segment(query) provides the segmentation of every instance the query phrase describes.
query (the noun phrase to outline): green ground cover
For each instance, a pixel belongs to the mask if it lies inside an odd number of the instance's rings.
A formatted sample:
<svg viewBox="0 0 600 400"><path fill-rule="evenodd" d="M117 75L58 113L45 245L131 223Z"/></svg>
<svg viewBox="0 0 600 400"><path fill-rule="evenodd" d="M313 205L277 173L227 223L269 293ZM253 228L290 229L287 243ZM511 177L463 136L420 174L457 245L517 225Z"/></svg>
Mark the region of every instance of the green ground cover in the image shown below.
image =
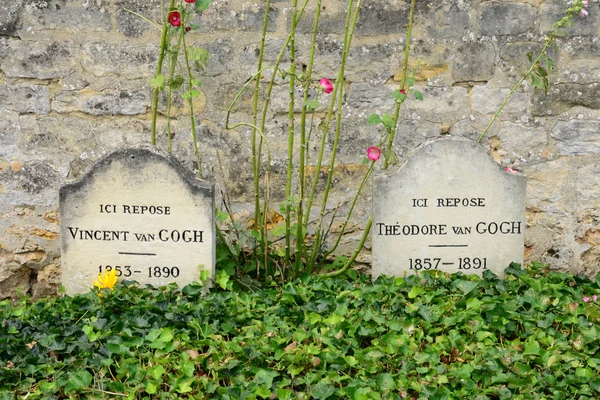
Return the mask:
<svg viewBox="0 0 600 400"><path fill-rule="evenodd" d="M600 311L592 296L600 293L600 277L593 281L582 277L549 271L538 265L525 269L509 267L504 282L488 272L481 278L459 274L430 273L404 278L379 278L373 283L367 275L356 279L308 277L287 284L271 284L253 292L213 290L202 298L202 286L191 285L178 292L177 288L139 288L121 281L113 291L37 301L0 302L0 399L120 398L269 399L595 399L600 398Z"/></svg>

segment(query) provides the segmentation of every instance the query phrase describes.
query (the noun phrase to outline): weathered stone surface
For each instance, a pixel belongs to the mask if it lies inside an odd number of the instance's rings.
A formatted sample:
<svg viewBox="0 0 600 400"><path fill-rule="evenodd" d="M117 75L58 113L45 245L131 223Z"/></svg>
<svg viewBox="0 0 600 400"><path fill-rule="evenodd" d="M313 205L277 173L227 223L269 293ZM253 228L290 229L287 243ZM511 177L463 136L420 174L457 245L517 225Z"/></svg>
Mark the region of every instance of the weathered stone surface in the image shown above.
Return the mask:
<svg viewBox="0 0 600 400"><path fill-rule="evenodd" d="M77 32L84 31L107 32L112 29L111 19L111 15L105 7L97 6L97 2L89 1L45 0L47 1L29 2L23 8L21 12L20 25L21 31L25 32L29 35L34 35L46 30L55 31L62 31Z"/></svg>
<svg viewBox="0 0 600 400"><path fill-rule="evenodd" d="M149 22L141 18L140 15L151 21L159 22L161 17L160 6L160 1L154 0L141 2L134 0L117 0L115 3L117 9L116 16L117 30L121 33L130 37L138 37L147 32L155 29ZM160 21L158 25L161 26Z"/></svg>
<svg viewBox="0 0 600 400"><path fill-rule="evenodd" d="M588 9L589 15L585 17L575 15L573 23L570 27L566 28L569 36L597 36L600 23L600 7L596 4L589 2ZM541 4L538 16L539 22L540 33L545 34L549 33L553 29L553 25L564 16L565 5L562 3L557 4Z"/></svg>
<svg viewBox="0 0 600 400"><path fill-rule="evenodd" d="M65 91L57 93L53 102L53 109L58 112L65 112L80 111L94 115L114 115L118 114L125 115L130 115L145 114L150 105L149 95L148 91L116 91L112 90L99 93L87 91L77 93L69 91Z"/></svg>
<svg viewBox="0 0 600 400"><path fill-rule="evenodd" d="M34 41L16 40L9 40L0 45L0 68L4 74L9 77L47 79L63 77L72 73L75 69L75 52L71 43L63 41L48 41L38 40Z"/></svg>
<svg viewBox="0 0 600 400"><path fill-rule="evenodd" d="M493 161L482 147L468 139L456 137L444 137L428 141L421 145L400 168L375 175L373 189L373 274L377 276L381 274L396 276L415 273L422 270L435 270L481 274L487 269L500 276L504 276L504 269L512 262L522 263L525 225L526 179L523 175L509 174Z"/></svg>
<svg viewBox="0 0 600 400"><path fill-rule="evenodd" d="M27 293L30 288L30 270L25 267L14 270L7 269L0 260L0 267L0 271L4 271L6 278L4 279L0 279L0 300L8 298L14 298L19 293Z"/></svg>
<svg viewBox="0 0 600 400"><path fill-rule="evenodd" d="M158 57L158 45L153 44L141 45L124 45L121 43L116 43L97 41L82 44L82 51L81 62L84 68L98 76L110 74L121 76L128 78L139 78L143 77L150 78L154 76Z"/></svg>
<svg viewBox="0 0 600 400"><path fill-rule="evenodd" d="M227 30L238 31L261 32L262 30L265 12L264 6L253 3L247 3L243 5L241 9L232 10L229 3L222 4L215 2L209 8L198 15L194 18L193 22L199 24L200 26L197 32L204 33ZM267 28L269 32L275 31L277 24L276 22L280 12L278 8L272 7L269 13L269 19Z"/></svg>
<svg viewBox="0 0 600 400"><path fill-rule="evenodd" d="M50 104L49 89L47 86L27 84L21 84L19 85L0 85L0 107L5 107L6 109L20 113L24 113L47 114L50 110Z"/></svg>
<svg viewBox="0 0 600 400"><path fill-rule="evenodd" d="M18 13L23 4L23 0L12 0L10 1L3 1L0 5L0 35L15 35L19 15Z"/></svg>
<svg viewBox="0 0 600 400"><path fill-rule="evenodd" d="M539 89L534 92L534 103L532 109L532 114L538 116L557 115L573 107L580 106L595 109L600 108L600 98L597 94L600 88L599 84L597 82L589 84L569 83L562 83L551 85L547 96Z"/></svg>
<svg viewBox="0 0 600 400"><path fill-rule="evenodd" d="M416 100L411 93L402 106L401 116L405 118L417 119L440 123L453 123L462 118L462 116L469 112L469 96L466 88L458 86L450 87L445 87L421 86L417 85L415 88L423 93L424 101ZM435 112L430 111L435 110Z"/></svg>
<svg viewBox="0 0 600 400"><path fill-rule="evenodd" d="M551 132L552 137L558 141L557 147L561 155L566 155L570 156L574 155L591 154L600 153L600 121L593 121L572 120L568 121L558 121Z"/></svg>
<svg viewBox="0 0 600 400"><path fill-rule="evenodd" d="M468 31L470 18L468 11L468 6L457 3L422 3L427 4L427 8L421 8L415 19L415 26L418 27L424 25L427 31L429 36L433 37L450 38L462 38ZM434 8L433 12L430 8Z"/></svg>
<svg viewBox="0 0 600 400"><path fill-rule="evenodd" d="M509 88L491 88L486 85L475 85L471 91L471 111L478 112L484 114L494 114L499 109L507 95L511 92ZM501 115L504 116L508 114L521 116L527 113L529 103L528 94L518 92L513 94L511 98L505 106Z"/></svg>
<svg viewBox="0 0 600 400"><path fill-rule="evenodd" d="M32 296L35 300L47 297L57 296L61 283L61 270L60 265L53 264L49 264L38 272L36 282L32 288Z"/></svg>
<svg viewBox="0 0 600 400"><path fill-rule="evenodd" d="M114 268L118 271L117 275L146 284L161 286L173 282L183 286L199 279L200 271L207 270L214 276L215 258L214 207L214 188L209 184L195 179L191 173L183 168L174 156L153 146L120 149L99 160L88 173L77 180L62 186L60 192L62 281L68 294L88 292L99 273Z"/></svg>
<svg viewBox="0 0 600 400"><path fill-rule="evenodd" d="M493 77L494 73L496 52L493 44L487 41L481 42L471 42L463 43L457 48L456 52L452 57L452 78L457 82L473 81L476 82L487 82Z"/></svg>
<svg viewBox="0 0 600 400"><path fill-rule="evenodd" d="M501 142L501 148L505 151L507 156L512 158L516 157L521 160L535 160L540 158L548 143L548 135L544 127L524 126L520 124L504 121L501 126L498 136Z"/></svg>
<svg viewBox="0 0 600 400"><path fill-rule="evenodd" d="M536 14L536 9L532 6L528 4L522 4L509 2L495 3L486 2L481 5L480 29L482 34L490 36L499 35L518 35L527 32L532 26L534 22Z"/></svg>

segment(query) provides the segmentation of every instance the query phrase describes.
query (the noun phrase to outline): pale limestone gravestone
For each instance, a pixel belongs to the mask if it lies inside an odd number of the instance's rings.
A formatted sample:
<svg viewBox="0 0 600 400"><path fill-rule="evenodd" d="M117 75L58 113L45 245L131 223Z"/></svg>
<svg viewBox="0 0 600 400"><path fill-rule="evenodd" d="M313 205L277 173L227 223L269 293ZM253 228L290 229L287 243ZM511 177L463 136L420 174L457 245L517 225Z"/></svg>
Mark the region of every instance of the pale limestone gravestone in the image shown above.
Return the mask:
<svg viewBox="0 0 600 400"><path fill-rule="evenodd" d="M96 162L86 174L60 188L61 241L62 251L62 281L68 295L90 291L100 272L116 268L119 279L135 280L141 284L160 286L175 282L181 287L199 279L201 270L207 270L214 276L215 252L214 189L212 185L197 179L170 154L151 146L117 150Z"/></svg>
<svg viewBox="0 0 600 400"><path fill-rule="evenodd" d="M504 270L511 262L522 263L524 251L526 188L526 178L521 174L507 171L495 162L480 145L473 141L462 137L441 137L421 144L400 168L392 172L383 171L375 175L373 193L373 274L377 276L381 274L397 276L428 270L482 274L484 270L489 270L504 278Z"/></svg>

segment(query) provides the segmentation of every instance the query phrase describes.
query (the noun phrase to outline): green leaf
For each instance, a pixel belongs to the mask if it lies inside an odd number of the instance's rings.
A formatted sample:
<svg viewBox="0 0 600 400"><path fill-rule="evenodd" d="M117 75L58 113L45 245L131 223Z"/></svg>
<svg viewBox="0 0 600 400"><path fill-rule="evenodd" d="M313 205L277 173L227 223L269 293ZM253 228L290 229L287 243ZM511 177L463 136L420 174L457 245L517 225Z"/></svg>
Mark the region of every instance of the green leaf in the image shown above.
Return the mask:
<svg viewBox="0 0 600 400"><path fill-rule="evenodd" d="M526 343L525 346L524 350L523 355L534 355L539 356L540 352L540 343L535 340L533 340Z"/></svg>
<svg viewBox="0 0 600 400"><path fill-rule="evenodd" d="M458 280L454 282L454 286L458 289L465 295L469 294L472 291L478 286L478 282L474 282L465 280Z"/></svg>
<svg viewBox="0 0 600 400"><path fill-rule="evenodd" d="M156 380L159 380L165 372L165 368L161 365L157 365L156 367L150 369L151 376Z"/></svg>
<svg viewBox="0 0 600 400"><path fill-rule="evenodd" d="M421 92L417 90L414 91L414 95L416 99L416 100L423 101L423 96L422 92Z"/></svg>
<svg viewBox="0 0 600 400"><path fill-rule="evenodd" d="M273 383L273 379L280 375L277 371L261 369L256 373L255 378L255 382L260 385L265 384L268 389L272 388Z"/></svg>
<svg viewBox="0 0 600 400"><path fill-rule="evenodd" d="M67 384L65 388L65 393L68 393L72 391L80 391L88 387L91 384L93 376L86 370L84 369L82 370L74 371L69 375Z"/></svg>
<svg viewBox="0 0 600 400"><path fill-rule="evenodd" d="M416 82L414 78L408 78L406 82L407 82L407 83L410 87L414 86Z"/></svg>
<svg viewBox="0 0 600 400"><path fill-rule="evenodd" d="M169 85L173 90L177 90L183 85L184 81L184 79L182 75L178 75L174 77L173 78L169 84Z"/></svg>
<svg viewBox="0 0 600 400"><path fill-rule="evenodd" d="M286 229L286 227L285 222L279 222L275 227L271 229L270 233L275 237L277 237L285 235Z"/></svg>
<svg viewBox="0 0 600 400"><path fill-rule="evenodd" d="M355 357L351 356L345 356L344 359L349 366L353 367L358 364L358 362Z"/></svg>
<svg viewBox="0 0 600 400"><path fill-rule="evenodd" d="M378 114L370 114L367 121L370 124L378 124L384 122Z"/></svg>
<svg viewBox="0 0 600 400"><path fill-rule="evenodd" d="M148 381L146 385L145 391L149 394L155 394L157 390L158 386L158 383L153 381Z"/></svg>
<svg viewBox="0 0 600 400"><path fill-rule="evenodd" d="M330 385L323 381L322 381L318 383L312 388L311 393L312 397L318 399L326 399L333 395L335 393L335 389Z"/></svg>
<svg viewBox="0 0 600 400"><path fill-rule="evenodd" d="M530 63L534 62L533 61L533 52L528 52L526 55Z"/></svg>
<svg viewBox="0 0 600 400"><path fill-rule="evenodd" d="M193 30L197 30L201 27L199 26L201 25L193 23L189 25L192 31Z"/></svg>
<svg viewBox="0 0 600 400"><path fill-rule="evenodd" d="M196 8L198 11L202 11L208 9L210 4L211 4L212 0L197 0L196 3Z"/></svg>
<svg viewBox="0 0 600 400"><path fill-rule="evenodd" d="M166 80L165 76L161 74L159 74L152 78L150 82L150 86L153 88L164 89L165 84Z"/></svg>
<svg viewBox="0 0 600 400"><path fill-rule="evenodd" d="M200 91L196 89L192 89L183 93L182 97L185 99L188 99L197 97L200 95Z"/></svg>
<svg viewBox="0 0 600 400"><path fill-rule="evenodd" d="M227 290L230 279L230 277L225 271L221 270L216 274L216 278L215 280L218 285L224 290Z"/></svg>
<svg viewBox="0 0 600 400"><path fill-rule="evenodd" d="M392 128L393 122L394 122L392 117L387 114L383 114L382 119L383 119L383 123L384 125L388 130Z"/></svg>
<svg viewBox="0 0 600 400"><path fill-rule="evenodd" d="M396 387L395 382L393 376L389 373L382 373L384 374L380 374L377 378L378 387L385 392L389 392L393 391Z"/></svg>

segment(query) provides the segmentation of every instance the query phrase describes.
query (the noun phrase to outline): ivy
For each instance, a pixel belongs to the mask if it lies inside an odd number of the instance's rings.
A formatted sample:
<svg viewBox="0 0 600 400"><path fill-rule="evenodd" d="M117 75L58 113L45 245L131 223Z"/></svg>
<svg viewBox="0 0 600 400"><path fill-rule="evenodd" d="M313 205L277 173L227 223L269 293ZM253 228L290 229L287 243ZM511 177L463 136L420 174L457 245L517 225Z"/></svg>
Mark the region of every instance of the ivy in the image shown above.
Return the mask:
<svg viewBox="0 0 600 400"><path fill-rule="evenodd" d="M600 293L600 281L552 271L537 263L524 270L517 266L508 267L504 281L486 271L483 276L429 272L403 278L380 277L375 280L358 273L355 280L309 276L284 284L267 282L261 290L241 291L221 273L217 286L209 291L195 283L180 290L174 285L160 288L138 287L132 282L120 281L113 291L61 297L32 302L28 298L0 301L0 399L27 398L122 398L287 399L401 399L410 398L529 399L600 398L600 310L593 296Z"/></svg>

